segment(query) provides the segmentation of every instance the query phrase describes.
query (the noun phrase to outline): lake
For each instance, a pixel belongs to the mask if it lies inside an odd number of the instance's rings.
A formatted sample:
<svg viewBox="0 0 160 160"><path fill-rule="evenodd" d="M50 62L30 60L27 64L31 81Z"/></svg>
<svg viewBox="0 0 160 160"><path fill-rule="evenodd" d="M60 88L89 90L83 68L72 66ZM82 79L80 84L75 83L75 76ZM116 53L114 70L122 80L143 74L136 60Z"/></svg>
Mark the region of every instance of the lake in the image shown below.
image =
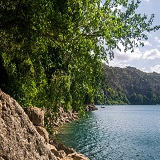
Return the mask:
<svg viewBox="0 0 160 160"><path fill-rule="evenodd" d="M106 108L101 108L101 106L97 106L99 110L88 113L88 117L83 117L77 122L70 123L65 125L60 131L59 137L63 143L88 157L92 160L160 160L160 105L109 105L104 107Z"/></svg>

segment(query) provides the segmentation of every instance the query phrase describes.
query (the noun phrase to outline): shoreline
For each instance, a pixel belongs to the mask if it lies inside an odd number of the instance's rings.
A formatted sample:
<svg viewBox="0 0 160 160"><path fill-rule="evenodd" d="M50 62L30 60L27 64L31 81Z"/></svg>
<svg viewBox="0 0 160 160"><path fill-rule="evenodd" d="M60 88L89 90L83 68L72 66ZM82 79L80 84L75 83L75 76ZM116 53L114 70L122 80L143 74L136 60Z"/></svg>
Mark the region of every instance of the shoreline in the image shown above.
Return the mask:
<svg viewBox="0 0 160 160"><path fill-rule="evenodd" d="M8 95L1 91L0 92L0 145L1 143L0 150L0 159L9 159L16 160L31 159L44 160L48 159L53 160L90 160L82 154L78 153L74 150L70 148L69 148L61 143L54 143L50 144L49 135L47 131L44 127L44 112L42 109L34 107L27 108L28 111L24 111L24 109L19 105L17 101Z"/></svg>

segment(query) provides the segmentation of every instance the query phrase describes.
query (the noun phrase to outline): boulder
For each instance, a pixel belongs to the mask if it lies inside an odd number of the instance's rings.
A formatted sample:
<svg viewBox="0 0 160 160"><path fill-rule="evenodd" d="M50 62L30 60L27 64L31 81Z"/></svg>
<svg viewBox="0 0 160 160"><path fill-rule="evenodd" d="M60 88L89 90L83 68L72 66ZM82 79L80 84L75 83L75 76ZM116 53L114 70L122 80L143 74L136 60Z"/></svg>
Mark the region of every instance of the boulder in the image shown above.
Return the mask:
<svg viewBox="0 0 160 160"><path fill-rule="evenodd" d="M41 126L36 126L35 125L36 129L40 135L44 138L46 143L49 143L49 134L45 128Z"/></svg>
<svg viewBox="0 0 160 160"><path fill-rule="evenodd" d="M63 150L67 155L70 154L75 153L75 149L74 151L73 149L68 147L61 143L59 143L57 147L57 149L58 151Z"/></svg>
<svg viewBox="0 0 160 160"><path fill-rule="evenodd" d="M57 150L55 146L48 143L47 146L52 152L53 154L54 152L54 155L58 157L59 156L59 152Z"/></svg>
<svg viewBox="0 0 160 160"><path fill-rule="evenodd" d="M29 118L28 116L17 102L12 98L11 97L0 90L0 160L89 160L89 159L73 150L56 141L57 140L53 141L53 145L47 143L49 140L48 136L49 137L48 133L45 128L42 127L44 123L44 111L41 110L36 108L31 107L27 112L30 116L30 119ZM41 126L34 126L32 122L29 120L33 120L34 124L39 125L41 124ZM38 120L37 122L35 119L36 117ZM31 115L34 114L34 116Z"/></svg>
<svg viewBox="0 0 160 160"><path fill-rule="evenodd" d="M57 158L46 145L43 138L40 135L37 131L35 127L19 104L12 98L8 95L0 91L0 160L57 160Z"/></svg>
<svg viewBox="0 0 160 160"><path fill-rule="evenodd" d="M94 111L99 109L94 105L87 105L86 107L86 111Z"/></svg>
<svg viewBox="0 0 160 160"><path fill-rule="evenodd" d="M55 118L54 126L58 127L66 123L72 122L73 121L79 118L78 115L79 114L72 111L73 110L68 110L66 113L63 108L63 107L60 106L58 110L58 114L57 112L58 115L56 119Z"/></svg>
<svg viewBox="0 0 160 160"><path fill-rule="evenodd" d="M40 108L34 107L28 107L24 109L29 118L33 124L37 126L41 126L44 127L44 110Z"/></svg>
<svg viewBox="0 0 160 160"><path fill-rule="evenodd" d="M81 154L74 153L67 156L72 158L72 160L89 160L89 159L85 157L85 156Z"/></svg>

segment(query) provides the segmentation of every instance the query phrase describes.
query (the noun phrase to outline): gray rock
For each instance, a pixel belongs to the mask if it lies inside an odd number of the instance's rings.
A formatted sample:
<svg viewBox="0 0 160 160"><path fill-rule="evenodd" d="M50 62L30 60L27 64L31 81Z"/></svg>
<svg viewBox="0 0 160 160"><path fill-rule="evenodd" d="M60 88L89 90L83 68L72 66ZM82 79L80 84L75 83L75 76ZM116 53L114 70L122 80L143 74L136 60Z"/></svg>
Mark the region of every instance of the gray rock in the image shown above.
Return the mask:
<svg viewBox="0 0 160 160"><path fill-rule="evenodd" d="M34 107L28 107L24 109L29 118L33 124L37 126L41 126L44 127L44 110L40 108Z"/></svg>
<svg viewBox="0 0 160 160"><path fill-rule="evenodd" d="M44 138L46 143L49 143L49 135L47 131L44 127L40 126L36 126L35 125L36 129L40 135Z"/></svg>
<svg viewBox="0 0 160 160"><path fill-rule="evenodd" d="M8 95L0 91L0 159L9 160L58 160L55 156L51 151L46 145L44 142L44 139L40 136L24 111L18 103L12 98Z"/></svg>
<svg viewBox="0 0 160 160"><path fill-rule="evenodd" d="M0 90L0 160L89 160L89 159L73 150L67 147L62 144L52 145L46 142L48 142L49 141L48 136L48 132L41 126L36 126L36 128L30 120L28 116L17 102L12 98L11 97ZM41 124L44 123L44 113L40 112L37 108L35 109L32 108L32 113L36 113L36 115L40 115L42 116L37 116L39 118L38 123L36 120L36 124ZM30 116L32 117L36 117L36 116L32 116L29 111Z"/></svg>

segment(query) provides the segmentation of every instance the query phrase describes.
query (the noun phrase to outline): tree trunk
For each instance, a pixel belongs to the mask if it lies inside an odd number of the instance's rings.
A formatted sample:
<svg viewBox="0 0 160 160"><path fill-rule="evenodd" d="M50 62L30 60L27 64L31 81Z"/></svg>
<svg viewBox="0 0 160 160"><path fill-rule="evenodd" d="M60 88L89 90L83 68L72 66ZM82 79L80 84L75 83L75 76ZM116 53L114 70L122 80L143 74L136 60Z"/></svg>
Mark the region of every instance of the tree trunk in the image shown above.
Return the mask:
<svg viewBox="0 0 160 160"><path fill-rule="evenodd" d="M6 86L8 82L8 75L5 67L4 62L2 55L0 55L0 86L1 90L5 91Z"/></svg>

